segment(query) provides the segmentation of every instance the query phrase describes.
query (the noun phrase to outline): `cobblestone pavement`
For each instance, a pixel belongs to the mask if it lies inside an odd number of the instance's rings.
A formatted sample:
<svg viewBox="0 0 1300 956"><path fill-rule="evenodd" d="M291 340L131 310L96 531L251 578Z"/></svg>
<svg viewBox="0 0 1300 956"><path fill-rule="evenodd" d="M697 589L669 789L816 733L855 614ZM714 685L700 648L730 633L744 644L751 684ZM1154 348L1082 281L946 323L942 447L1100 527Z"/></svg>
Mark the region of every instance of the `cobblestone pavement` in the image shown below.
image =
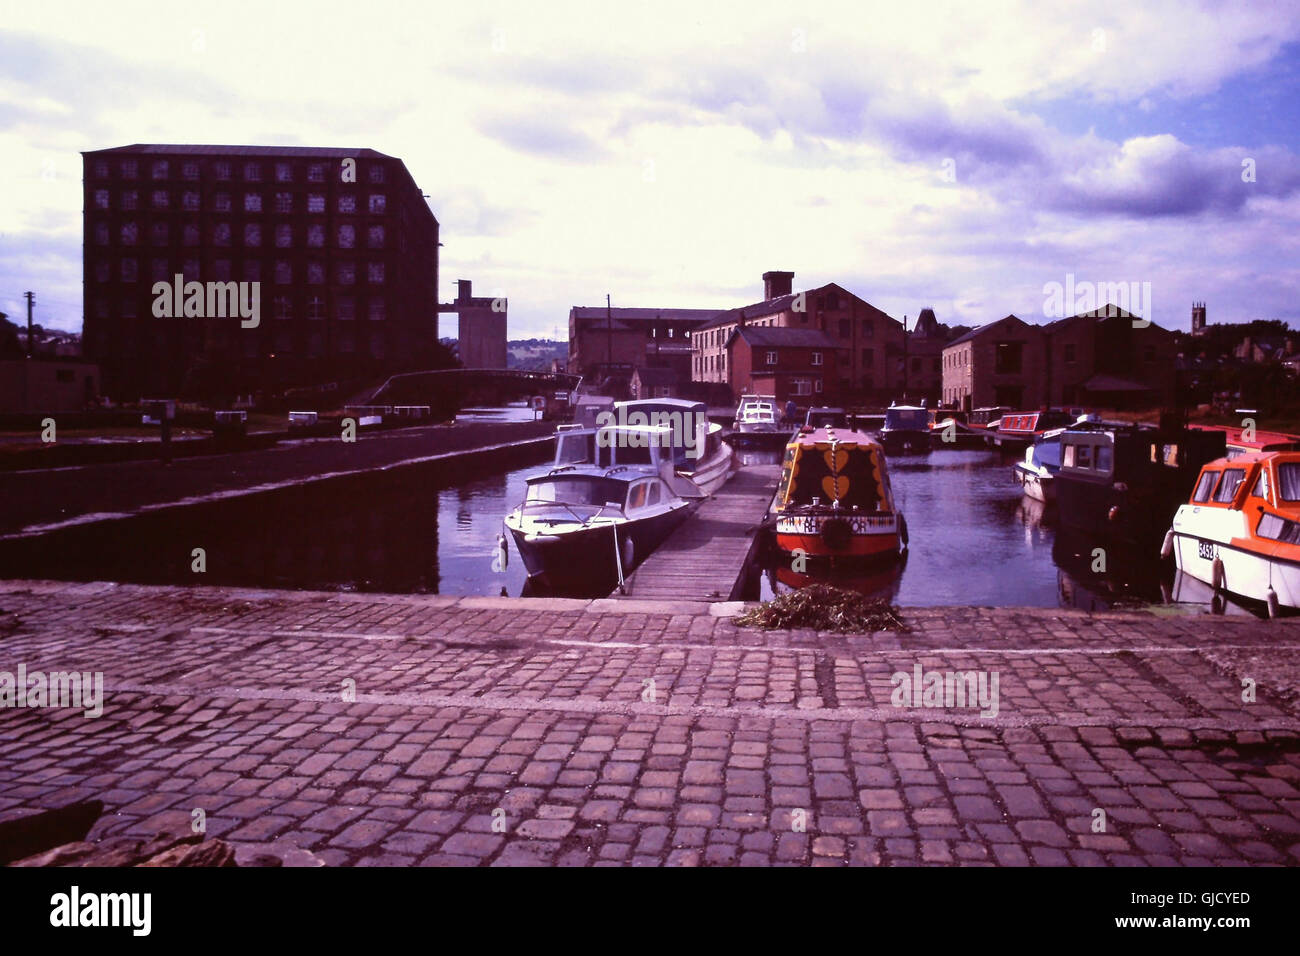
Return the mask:
<svg viewBox="0 0 1300 956"><path fill-rule="evenodd" d="M911 632L850 636L737 629L727 616L736 606L311 593L0 581L0 671L102 671L105 684L104 714L91 720L75 709L0 709L0 820L94 796L108 807L91 838L189 827L193 809L204 810L209 833L237 841L288 841L336 865L493 864L1035 864L1046 865L1295 864L1300 862L1300 733L1295 690L1300 669L1300 621L982 608L909 609ZM997 716L981 716L979 707L895 707L892 674L981 670L999 675Z"/></svg>

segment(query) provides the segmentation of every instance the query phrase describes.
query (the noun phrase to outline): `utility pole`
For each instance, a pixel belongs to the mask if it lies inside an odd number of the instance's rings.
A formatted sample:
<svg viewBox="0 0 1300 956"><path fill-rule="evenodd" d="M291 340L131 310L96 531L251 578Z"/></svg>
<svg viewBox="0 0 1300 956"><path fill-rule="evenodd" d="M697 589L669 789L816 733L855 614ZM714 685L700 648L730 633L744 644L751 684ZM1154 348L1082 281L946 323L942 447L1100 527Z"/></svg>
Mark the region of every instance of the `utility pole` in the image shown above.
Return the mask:
<svg viewBox="0 0 1300 956"><path fill-rule="evenodd" d="M903 397L905 402L908 395L908 336L907 325L908 317L905 315L903 322Z"/></svg>
<svg viewBox="0 0 1300 956"><path fill-rule="evenodd" d="M31 358L33 354L33 317L34 295L33 291L26 291L24 295L27 301L27 357Z"/></svg>
<svg viewBox="0 0 1300 956"><path fill-rule="evenodd" d="M609 366L612 366L612 314L610 294L607 293L607 376L609 373Z"/></svg>
<svg viewBox="0 0 1300 956"><path fill-rule="evenodd" d="M34 294L31 290L24 293L27 303L27 360L24 364L24 410L30 411L32 400L31 395L32 359L34 354L33 343L33 316Z"/></svg>

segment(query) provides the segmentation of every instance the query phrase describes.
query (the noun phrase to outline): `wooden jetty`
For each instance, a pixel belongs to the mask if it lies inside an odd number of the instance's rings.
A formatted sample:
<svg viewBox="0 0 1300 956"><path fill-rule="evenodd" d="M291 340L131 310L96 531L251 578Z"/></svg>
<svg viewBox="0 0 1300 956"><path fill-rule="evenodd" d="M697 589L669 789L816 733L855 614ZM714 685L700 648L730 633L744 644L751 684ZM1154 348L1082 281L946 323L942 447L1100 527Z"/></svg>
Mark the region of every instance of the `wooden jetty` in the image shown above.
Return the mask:
<svg viewBox="0 0 1300 956"><path fill-rule="evenodd" d="M775 492L781 469L779 464L744 466L646 559L626 581L626 595L615 591L610 597L643 600L685 601L723 601L737 599L743 571L756 544L756 532Z"/></svg>

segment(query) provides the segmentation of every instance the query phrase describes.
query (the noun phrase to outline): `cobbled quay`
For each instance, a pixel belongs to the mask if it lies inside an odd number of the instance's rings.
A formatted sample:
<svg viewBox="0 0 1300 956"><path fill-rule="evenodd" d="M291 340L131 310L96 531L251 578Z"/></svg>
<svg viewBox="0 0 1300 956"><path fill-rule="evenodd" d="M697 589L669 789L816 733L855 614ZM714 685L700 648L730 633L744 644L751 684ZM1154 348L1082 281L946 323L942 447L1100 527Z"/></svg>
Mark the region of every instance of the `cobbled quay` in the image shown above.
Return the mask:
<svg viewBox="0 0 1300 956"><path fill-rule="evenodd" d="M107 806L89 839L189 829L196 808L206 815L207 833L235 842L292 844L336 865L899 865L903 864L1168 865L1300 864L1300 723L1297 719L1300 621L990 608L904 609L911 632L848 635L736 628L736 605L437 597L0 581L0 670L103 672L105 693L102 717L71 708L0 709L0 820L97 797ZM892 674L922 670L998 673L999 711L894 707Z"/></svg>

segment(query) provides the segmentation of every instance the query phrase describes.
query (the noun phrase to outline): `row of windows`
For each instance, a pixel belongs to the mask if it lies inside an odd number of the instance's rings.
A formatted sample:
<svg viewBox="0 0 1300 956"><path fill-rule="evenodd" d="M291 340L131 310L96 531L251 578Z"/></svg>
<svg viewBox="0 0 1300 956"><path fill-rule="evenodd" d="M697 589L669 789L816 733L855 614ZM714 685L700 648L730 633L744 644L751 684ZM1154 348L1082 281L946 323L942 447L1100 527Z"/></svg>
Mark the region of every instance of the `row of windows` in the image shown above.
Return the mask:
<svg viewBox="0 0 1300 956"><path fill-rule="evenodd" d="M174 193L165 189L148 190L150 208L157 210L167 210L173 208ZM280 191L273 194L272 207L276 213L292 213L296 211L294 207L294 193ZM118 210L133 211L141 207L139 190L122 190L118 195ZM250 191L242 194L243 212L258 213L264 212L264 197L262 193ZM202 197L198 191L186 190L180 193L179 208L184 211L200 211ZM345 214L356 213L358 209L357 195L344 192L336 197L337 212ZM211 195L211 209L221 212L233 211L232 193L216 192ZM307 193L305 210L309 213L326 213L326 197L324 193ZM378 215L386 212L386 193L368 193L366 208L369 213ZM93 207L98 210L110 210L113 196L109 189L95 189L92 198Z"/></svg>
<svg viewBox="0 0 1300 956"><path fill-rule="evenodd" d="M325 335L316 332L301 338L288 330L277 331L273 335L260 337L251 331L239 333L238 348L247 359L276 359L304 355L308 358L324 358L327 353L337 355L350 355L358 352L358 337L349 332L339 332L329 337L328 348ZM387 353L387 335L377 330L360 338L371 358L384 358ZM117 353L123 358L133 358L148 351L147 343L133 339L123 342ZM179 342L167 335L160 335L155 342L154 354L164 356L182 347Z"/></svg>
<svg viewBox="0 0 1300 956"><path fill-rule="evenodd" d="M185 259L180 270L187 280L202 281L231 281L232 266L230 259L214 259L209 273L200 278L200 267L198 259ZM117 277L120 282L137 282L140 278L140 260L133 257L124 257L118 261ZM334 263L334 282L339 285L352 285L357 283L358 270L355 262L343 261ZM150 261L150 281L171 281L175 274L174 263L170 259L155 258ZM295 281L293 264L283 260L277 260L272 267L272 278L275 284L291 284ZM324 262L308 262L304 273L307 284L326 284L327 271ZM241 279L248 281L262 281L262 260L251 259L243 262ZM376 285L385 283L385 264L381 262L365 263L365 272L368 282ZM95 262L94 280L101 283L112 281L113 269L108 261Z"/></svg>
<svg viewBox="0 0 1300 956"><path fill-rule="evenodd" d="M142 165L152 180L167 180L178 168L182 179L199 180L201 173L201 163L196 160L182 160L175 163L165 159L146 160L143 164L133 158L118 161L117 170L122 179L136 179L140 177ZM215 160L210 163L210 172L215 179L225 181L232 180L237 172L245 182L261 182L266 164L258 161L235 163L225 160ZM340 160L333 163L314 162L306 165L306 181L325 183L332 168L340 181L344 181L344 171L355 167ZM294 182L301 173L300 164L286 161L278 161L270 164L275 182ZM364 168L366 182L373 184L385 183L385 169L381 163L366 162ZM108 179L113 167L107 159L94 160L92 172L95 179Z"/></svg>
<svg viewBox="0 0 1300 956"><path fill-rule="evenodd" d="M323 320L328 317L341 321L351 321L357 318L357 302L353 296L338 296L334 298L332 308L321 296L313 296L305 301L296 302L287 296L275 296L270 303L270 316L278 320L292 320L298 314L310 320ZM382 298L371 296L366 302L366 314L370 321L383 321L387 319L386 301ZM139 304L131 299L125 299L116 307L116 313L123 318L139 318ZM108 319L113 309L107 299L97 298L93 305L93 313L97 318Z"/></svg>
<svg viewBox="0 0 1300 956"><path fill-rule="evenodd" d="M356 225L345 223L337 226L334 233L336 247L342 249L356 248L358 234ZM242 230L242 242L245 247L262 247L265 231L262 222L244 223ZM231 223L214 223L210 228L210 241L214 246L227 247L232 245L233 232ZM150 241L153 246L168 246L173 232L169 222L153 222L150 227ZM131 247L140 243L140 230L137 223L128 220L118 227L118 241L123 245ZM306 247L311 248L324 248L326 244L326 228L324 224L308 224L305 231ZM274 243L276 248L292 248L295 242L294 227L289 224L275 224L274 229ZM387 240L385 225L370 225L365 228L367 247L373 249L383 249ZM201 239L201 230L199 224L187 223L178 230L184 246L199 246ZM92 243L105 247L111 243L111 232L108 222L99 221L92 224Z"/></svg>

